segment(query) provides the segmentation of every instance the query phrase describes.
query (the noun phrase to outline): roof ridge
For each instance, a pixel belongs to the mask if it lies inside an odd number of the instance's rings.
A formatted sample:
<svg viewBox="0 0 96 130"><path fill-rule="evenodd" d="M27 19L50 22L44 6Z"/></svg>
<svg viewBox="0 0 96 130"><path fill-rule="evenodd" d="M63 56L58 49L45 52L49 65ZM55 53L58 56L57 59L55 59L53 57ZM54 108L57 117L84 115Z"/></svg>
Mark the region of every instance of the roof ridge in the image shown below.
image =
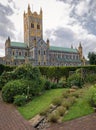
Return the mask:
<svg viewBox="0 0 96 130"><path fill-rule="evenodd" d="M51 46L49 47L61 48L67 49L78 50L75 48L70 48L59 46Z"/></svg>
<svg viewBox="0 0 96 130"><path fill-rule="evenodd" d="M27 44L25 42L21 42L17 41L19 42L11 41L11 43L20 43Z"/></svg>

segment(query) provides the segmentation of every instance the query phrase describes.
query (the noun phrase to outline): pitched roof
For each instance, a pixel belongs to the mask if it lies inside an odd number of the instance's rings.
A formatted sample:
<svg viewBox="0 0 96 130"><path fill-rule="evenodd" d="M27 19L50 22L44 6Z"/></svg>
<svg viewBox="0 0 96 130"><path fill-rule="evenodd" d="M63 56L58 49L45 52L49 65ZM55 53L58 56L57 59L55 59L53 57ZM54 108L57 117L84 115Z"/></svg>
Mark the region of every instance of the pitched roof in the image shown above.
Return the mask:
<svg viewBox="0 0 96 130"><path fill-rule="evenodd" d="M78 52L77 49L70 48L58 47L54 46L50 46L50 48L49 49L53 51L61 51L66 52L77 53Z"/></svg>
<svg viewBox="0 0 96 130"><path fill-rule="evenodd" d="M69 59L61 58L57 58L58 61L62 61L69 62L74 62L72 63L77 62L78 63L79 62L80 64L81 60L79 59Z"/></svg>
<svg viewBox="0 0 96 130"><path fill-rule="evenodd" d="M18 47L23 48L27 48L27 44L19 42L12 42L9 44L13 47Z"/></svg>

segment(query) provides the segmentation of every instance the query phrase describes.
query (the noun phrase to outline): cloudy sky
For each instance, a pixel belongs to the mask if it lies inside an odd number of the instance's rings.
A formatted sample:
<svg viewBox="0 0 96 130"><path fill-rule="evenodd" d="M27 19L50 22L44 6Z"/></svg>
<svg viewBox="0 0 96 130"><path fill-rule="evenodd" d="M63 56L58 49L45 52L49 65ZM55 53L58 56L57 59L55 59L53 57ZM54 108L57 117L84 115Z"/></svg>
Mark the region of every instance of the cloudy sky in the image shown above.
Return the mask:
<svg viewBox="0 0 96 130"><path fill-rule="evenodd" d="M23 17L24 9L26 13L27 11L28 4L29 2L32 12L37 11L39 14L40 8L41 6L43 10L43 37L45 41L48 37L51 45L57 46L70 47L72 44L74 48L77 48L80 42L81 42L84 49L84 55L87 57L89 51L96 51L96 0L0 0L0 56L4 56L4 49L5 41L9 35L12 41L19 41L23 42Z"/></svg>

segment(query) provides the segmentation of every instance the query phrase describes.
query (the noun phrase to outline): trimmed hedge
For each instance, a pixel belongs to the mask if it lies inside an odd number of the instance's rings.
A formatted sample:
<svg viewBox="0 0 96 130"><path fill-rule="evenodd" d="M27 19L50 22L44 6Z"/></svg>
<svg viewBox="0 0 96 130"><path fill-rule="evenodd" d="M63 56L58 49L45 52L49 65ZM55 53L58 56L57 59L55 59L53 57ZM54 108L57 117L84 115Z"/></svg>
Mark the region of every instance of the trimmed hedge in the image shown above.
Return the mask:
<svg viewBox="0 0 96 130"><path fill-rule="evenodd" d="M96 65L90 65L88 66L83 66L71 67L73 66L68 67L64 66L65 67L39 67L41 74L47 78L51 79L55 79L57 82L63 77L65 77L67 80L68 76L69 78L70 72L74 72L78 69L82 70L81 71L81 74L82 72L84 77L87 75L85 74L92 73L96 73Z"/></svg>

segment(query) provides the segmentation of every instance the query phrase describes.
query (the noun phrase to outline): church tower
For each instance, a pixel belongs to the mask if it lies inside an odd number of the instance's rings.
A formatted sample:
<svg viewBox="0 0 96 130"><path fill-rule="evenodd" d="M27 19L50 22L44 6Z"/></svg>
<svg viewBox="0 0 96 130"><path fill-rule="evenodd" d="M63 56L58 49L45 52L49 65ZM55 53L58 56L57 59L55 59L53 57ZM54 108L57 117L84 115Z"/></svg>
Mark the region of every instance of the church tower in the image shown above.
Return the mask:
<svg viewBox="0 0 96 130"><path fill-rule="evenodd" d="M40 13L39 14L36 12L31 12L30 5L28 5L28 9L26 14L24 11L24 41L28 46L28 47L32 48L30 47L34 47L34 39L35 39L37 43L39 39L43 39L42 33L43 35L42 31L43 33L42 28L43 28L42 23L42 9L40 9Z"/></svg>

